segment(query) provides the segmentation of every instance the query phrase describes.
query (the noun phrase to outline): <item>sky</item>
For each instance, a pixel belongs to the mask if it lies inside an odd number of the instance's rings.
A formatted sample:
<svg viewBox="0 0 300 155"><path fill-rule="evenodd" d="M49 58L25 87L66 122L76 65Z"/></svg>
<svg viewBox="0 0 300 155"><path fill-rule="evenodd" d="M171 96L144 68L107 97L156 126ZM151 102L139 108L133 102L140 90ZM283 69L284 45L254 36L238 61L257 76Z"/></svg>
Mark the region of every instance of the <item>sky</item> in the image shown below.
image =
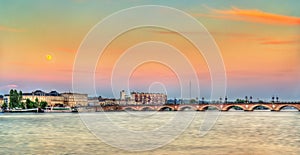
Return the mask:
<svg viewBox="0 0 300 155"><path fill-rule="evenodd" d="M147 1L129 0L117 2L105 0L42 0L38 1L32 0L0 0L0 94L7 94L11 88L27 92L31 92L38 89L48 92L52 90L63 92L73 91L72 82L74 65L76 61L78 52L83 41L95 25L120 10L142 5L158 5L171 7L185 12L202 24L210 33L219 49L223 60L227 80L226 95L231 100L251 95L255 99L270 100L272 96L278 96L283 100L300 101L300 14L299 10L300 1L296 0L274 0L270 1L264 0L242 0L236 1L220 0L216 1L204 0L198 0L186 2L182 1ZM96 95L108 97L113 97L112 86L117 92L125 82L129 87L124 89L129 91L160 92L167 93L169 98L188 97L209 98L211 93L212 79L208 62L204 55L198 52L191 42L178 33L166 28L152 27L142 27L132 29L115 37L99 56L89 56L97 59L94 72L94 80ZM202 33L189 30L183 33L201 37ZM147 17L148 12L144 14L139 14L131 20L140 20ZM113 31L119 26L117 24L104 31ZM120 25L131 22L120 19ZM94 94L82 88L82 93ZM162 16L169 13L161 11ZM81 80L83 86L87 81ZM89 64L90 60L83 63ZM184 22L179 23L186 26ZM192 78L196 75L197 79ZM143 62L139 60L148 60ZM191 84L191 92L189 88Z"/></svg>

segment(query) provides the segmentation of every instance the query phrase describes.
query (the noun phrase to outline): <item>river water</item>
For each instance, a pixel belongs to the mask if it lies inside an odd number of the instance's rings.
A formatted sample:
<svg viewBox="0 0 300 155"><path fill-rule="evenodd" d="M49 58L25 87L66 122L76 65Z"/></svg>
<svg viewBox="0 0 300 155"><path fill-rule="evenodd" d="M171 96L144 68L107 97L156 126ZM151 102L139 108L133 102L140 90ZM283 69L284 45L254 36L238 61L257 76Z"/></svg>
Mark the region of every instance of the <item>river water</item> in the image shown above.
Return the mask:
<svg viewBox="0 0 300 155"><path fill-rule="evenodd" d="M0 154L244 154L263 155L300 154L300 112L221 112L212 129L204 136L199 136L199 128L205 117L205 112L197 112L190 125L180 134L173 140L155 149L144 151L132 151L112 146L99 138L86 127L87 120L83 119L82 115L93 115L93 117L101 118L108 117L123 128L130 130L148 130L147 128L156 128L162 125L173 117L175 112L158 112L150 118L142 128L138 126L144 122L142 117L137 117L134 124L126 124L128 119L125 112L111 112L107 113L100 113L78 114L69 113L33 114L14 114L0 113ZM106 135L118 137L119 133L109 126L105 126L106 130L101 129ZM148 112L135 112L139 114ZM188 112L182 112L184 116ZM167 132L160 134L169 134ZM102 126L108 125L103 123ZM93 121L101 121L101 119ZM182 115L178 112L179 116ZM155 138L160 139L161 137Z"/></svg>

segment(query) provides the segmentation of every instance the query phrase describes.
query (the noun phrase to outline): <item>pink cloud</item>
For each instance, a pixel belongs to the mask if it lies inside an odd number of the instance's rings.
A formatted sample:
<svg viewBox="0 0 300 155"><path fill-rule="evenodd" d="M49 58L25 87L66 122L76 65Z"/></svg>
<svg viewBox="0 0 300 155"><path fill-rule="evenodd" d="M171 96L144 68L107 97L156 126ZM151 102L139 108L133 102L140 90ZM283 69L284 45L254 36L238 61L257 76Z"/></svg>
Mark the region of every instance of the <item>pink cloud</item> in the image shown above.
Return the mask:
<svg viewBox="0 0 300 155"><path fill-rule="evenodd" d="M18 85L12 84L8 85L0 86L0 90L7 89L11 89L18 88Z"/></svg>
<svg viewBox="0 0 300 155"><path fill-rule="evenodd" d="M300 42L300 38L297 36L288 36L290 37L285 37L285 39L283 39L279 37L275 38L277 37L272 37L258 38L254 40L258 41L260 44L267 45L275 45L290 44L299 44Z"/></svg>
<svg viewBox="0 0 300 155"><path fill-rule="evenodd" d="M231 9L227 10L221 10L209 8L214 14L210 15L202 14L194 14L194 16L204 16L214 18L224 19L241 21L258 23L271 24L291 25L300 25L300 18L298 17L289 16L277 14L270 13L255 9L240 9L236 7L232 7Z"/></svg>

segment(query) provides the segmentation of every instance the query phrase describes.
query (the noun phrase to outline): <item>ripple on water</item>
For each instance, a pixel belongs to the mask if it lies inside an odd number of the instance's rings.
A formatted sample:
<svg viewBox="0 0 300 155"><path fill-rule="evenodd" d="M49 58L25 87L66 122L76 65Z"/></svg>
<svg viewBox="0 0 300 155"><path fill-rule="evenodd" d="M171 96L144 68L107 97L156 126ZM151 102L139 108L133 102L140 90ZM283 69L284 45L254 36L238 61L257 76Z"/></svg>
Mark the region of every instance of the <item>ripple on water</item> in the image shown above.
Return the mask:
<svg viewBox="0 0 300 155"><path fill-rule="evenodd" d="M300 114L296 112L223 112L220 116L212 130L202 137L199 136L199 128L204 118L204 112L199 112L190 125L182 134L169 144L154 150L143 152L137 154L205 154L300 154ZM129 154L136 153L123 150L109 146L98 139L86 128L79 115L70 114L0 114L0 154ZM174 113L162 112L145 119L148 122L143 122L144 115L138 115L129 122L122 113L106 113L114 122L129 130L151 130L160 126L172 119ZM96 113L103 117L104 113ZM130 124L131 121L138 122L134 124ZM139 124L145 124L140 127ZM169 133L160 133L164 135ZM111 132L107 131L108 135Z"/></svg>

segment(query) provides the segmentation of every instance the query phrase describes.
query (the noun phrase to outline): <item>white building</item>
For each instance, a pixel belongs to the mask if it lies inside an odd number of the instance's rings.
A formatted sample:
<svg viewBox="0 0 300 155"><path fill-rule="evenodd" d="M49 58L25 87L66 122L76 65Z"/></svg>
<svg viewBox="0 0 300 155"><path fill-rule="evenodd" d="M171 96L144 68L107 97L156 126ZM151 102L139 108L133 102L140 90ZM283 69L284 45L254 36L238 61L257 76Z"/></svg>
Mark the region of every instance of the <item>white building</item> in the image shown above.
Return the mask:
<svg viewBox="0 0 300 155"><path fill-rule="evenodd" d="M88 96L87 94L71 93L61 93L61 94L55 91L52 91L48 93L44 92L40 90L36 90L36 91L29 93L23 93L22 96L22 102L26 102L27 98L28 99L34 102L37 98L39 102L44 101L48 103L48 106L71 106L69 107L78 106L86 106L87 104L87 100ZM5 94L7 95L4 95L4 102L8 104L6 105L9 105L10 99L9 94Z"/></svg>

